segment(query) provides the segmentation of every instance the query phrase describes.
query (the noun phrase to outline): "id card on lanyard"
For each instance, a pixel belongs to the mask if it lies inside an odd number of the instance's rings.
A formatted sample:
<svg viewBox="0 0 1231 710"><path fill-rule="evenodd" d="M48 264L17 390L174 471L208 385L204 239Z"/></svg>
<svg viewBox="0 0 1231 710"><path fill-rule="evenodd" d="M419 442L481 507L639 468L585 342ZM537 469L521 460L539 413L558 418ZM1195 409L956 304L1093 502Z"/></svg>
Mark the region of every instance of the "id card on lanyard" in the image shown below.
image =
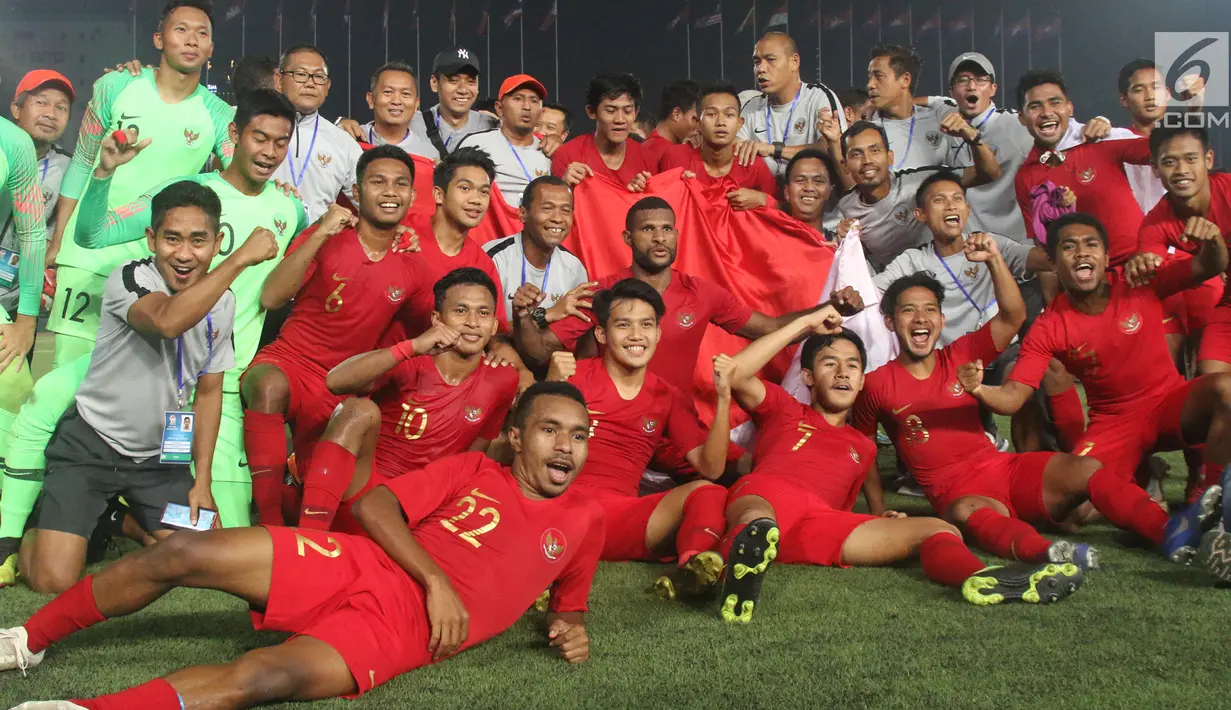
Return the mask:
<svg viewBox="0 0 1231 710"><path fill-rule="evenodd" d="M186 409L185 385L183 375L183 335L176 338L177 382L177 410L164 412L164 429L161 446L160 463L181 464L191 464L193 438L195 427L195 413ZM213 349L213 339L212 318L208 313L206 317L207 331L207 359L196 380L206 373L212 361Z"/></svg>

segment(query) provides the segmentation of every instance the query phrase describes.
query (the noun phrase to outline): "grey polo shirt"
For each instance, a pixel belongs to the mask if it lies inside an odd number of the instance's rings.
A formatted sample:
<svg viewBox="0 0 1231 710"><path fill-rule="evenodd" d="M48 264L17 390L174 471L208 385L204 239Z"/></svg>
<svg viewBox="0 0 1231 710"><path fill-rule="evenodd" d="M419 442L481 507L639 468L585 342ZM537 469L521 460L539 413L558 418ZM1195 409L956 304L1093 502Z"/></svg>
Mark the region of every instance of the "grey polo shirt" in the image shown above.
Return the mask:
<svg viewBox="0 0 1231 710"><path fill-rule="evenodd" d="M888 147L894 154L893 170L899 170L941 164L954 165L946 159L951 137L940 131L940 123L950 114L957 112L956 102L951 99L940 98L925 106L915 106L913 115L905 119L888 119L875 116L871 121L882 126L888 139Z"/></svg>
<svg viewBox="0 0 1231 710"><path fill-rule="evenodd" d="M235 366L232 334L235 311L235 296L228 289L210 311L208 321L203 319L178 339L168 340L142 333L130 326L128 319L130 307L141 297L156 292L171 294L151 258L126 262L109 275L104 285L102 309L96 343L85 378L76 394L76 403L82 418L119 454L139 460L160 454L165 412L177 410L177 340L182 340L183 376L186 402L190 400L199 374L222 373ZM212 348L206 335L212 330Z"/></svg>
<svg viewBox="0 0 1231 710"><path fill-rule="evenodd" d="M551 161L539 148L540 140L534 136L531 146L516 146L511 144L498 128L487 131L471 134L462 139L460 145L479 148L489 155L497 167L495 182L507 204L515 208L520 207L525 189L531 180L551 174Z"/></svg>
<svg viewBox="0 0 1231 710"><path fill-rule="evenodd" d="M440 159L439 152L426 138L409 129L401 142L395 144L411 155L417 155L424 158L435 161ZM361 126L366 142L374 146L387 145L388 141L375 130L374 122L369 122Z"/></svg>
<svg viewBox="0 0 1231 710"><path fill-rule="evenodd" d="M744 123L738 132L738 139L767 143L782 142L787 146L808 145L820 142L821 137L816 125L821 108L829 108L835 112L843 132L848 128L841 104L833 91L822 83L803 83L796 101L778 106L770 105L768 94L761 93L749 99L742 107L741 113ZM776 159L770 156L763 158L775 177L780 177L789 161Z"/></svg>
<svg viewBox="0 0 1231 710"><path fill-rule="evenodd" d="M440 119L439 115L440 107L438 103L429 110L433 122L439 130L441 140L449 152L456 150L461 141L465 136L499 127L499 122L493 117L474 110L469 111L466 123L455 129L446 121ZM417 111L410 125L411 131L430 143L423 111Z"/></svg>
<svg viewBox="0 0 1231 710"><path fill-rule="evenodd" d="M951 169L942 165L935 165L892 172L890 190L887 196L874 204L864 202L857 188L850 190L839 200L838 210L842 217L859 219L861 229L860 237L868 262L876 272L881 271L900 254L908 249L930 243L932 236L926 225L914 219L915 195L921 183L934 172Z"/></svg>
<svg viewBox="0 0 1231 710"><path fill-rule="evenodd" d="M962 252L941 259L936 253L934 241L917 248L909 249L898 256L880 273L872 277L878 292L883 293L891 283L899 278L923 271L930 272L946 287L942 310L946 320L939 344L944 346L979 328L998 313L991 274L986 264L968 261ZM1032 247L998 234L992 234L1011 272L1019 281L1027 277L1027 260Z"/></svg>

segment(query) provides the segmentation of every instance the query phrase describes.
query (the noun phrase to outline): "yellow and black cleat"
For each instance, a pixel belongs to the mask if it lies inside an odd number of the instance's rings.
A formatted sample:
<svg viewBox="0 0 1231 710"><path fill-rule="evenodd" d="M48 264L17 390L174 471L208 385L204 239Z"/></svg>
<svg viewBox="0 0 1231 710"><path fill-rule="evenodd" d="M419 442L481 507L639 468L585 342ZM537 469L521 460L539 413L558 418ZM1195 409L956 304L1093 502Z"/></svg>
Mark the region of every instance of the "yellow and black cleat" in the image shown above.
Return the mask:
<svg viewBox="0 0 1231 710"><path fill-rule="evenodd" d="M777 557L777 545L780 534L775 521L763 517L748 524L736 537L732 546L721 593L720 616L728 623L750 623L759 596L763 579L771 563Z"/></svg>
<svg viewBox="0 0 1231 710"><path fill-rule="evenodd" d="M18 554L15 553L8 556L0 565L0 588L2 588L15 585L19 577L18 562Z"/></svg>
<svg viewBox="0 0 1231 710"><path fill-rule="evenodd" d="M550 609L551 589L549 588L542 593L536 600L533 605L535 610L539 612L546 612Z"/></svg>
<svg viewBox="0 0 1231 710"><path fill-rule="evenodd" d="M680 597L699 597L710 593L720 582L724 563L720 555L712 550L695 554L686 563L667 575L660 576L654 583L654 591L661 598L667 600L675 600Z"/></svg>
<svg viewBox="0 0 1231 710"><path fill-rule="evenodd" d="M1053 603L1073 594L1084 582L1084 575L1078 566L1071 563L1057 564L1053 563L1037 564L1018 563L1013 565L989 567L973 575L965 581L962 587L962 595L970 603L981 606L991 605L1014 601L1038 604Z"/></svg>

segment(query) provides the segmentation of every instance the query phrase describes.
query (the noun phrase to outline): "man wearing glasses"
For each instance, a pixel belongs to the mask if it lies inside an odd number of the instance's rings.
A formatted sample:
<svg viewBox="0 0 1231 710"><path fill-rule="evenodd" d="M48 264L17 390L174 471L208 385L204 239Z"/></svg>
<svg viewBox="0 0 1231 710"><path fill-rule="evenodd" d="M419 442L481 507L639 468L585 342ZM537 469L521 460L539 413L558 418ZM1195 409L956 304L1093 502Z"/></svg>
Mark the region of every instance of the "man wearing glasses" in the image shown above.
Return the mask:
<svg viewBox="0 0 1231 710"><path fill-rule="evenodd" d="M352 191L356 166L362 150L354 138L345 131L319 115L319 109L329 94L330 80L326 59L316 47L304 44L291 47L283 54L275 80L275 88L287 97L297 111L297 122L286 159L275 172L275 178L292 184L298 189L310 223L320 218L341 192L354 202Z"/></svg>

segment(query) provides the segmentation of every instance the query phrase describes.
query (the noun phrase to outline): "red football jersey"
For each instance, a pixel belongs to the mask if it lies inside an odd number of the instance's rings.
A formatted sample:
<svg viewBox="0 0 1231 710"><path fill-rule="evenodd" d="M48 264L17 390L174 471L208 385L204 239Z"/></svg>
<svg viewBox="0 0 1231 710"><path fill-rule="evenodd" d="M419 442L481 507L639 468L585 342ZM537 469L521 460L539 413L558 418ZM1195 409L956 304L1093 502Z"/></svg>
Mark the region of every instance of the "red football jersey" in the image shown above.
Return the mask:
<svg viewBox="0 0 1231 710"><path fill-rule="evenodd" d="M711 323L733 334L747 324L754 312L728 290L708 280L692 276L673 269L671 282L663 294L665 313L660 322L662 334L649 368L650 372L683 392L691 393L693 389L693 376L707 324ZM574 350L578 340L594 326L575 316L571 316L550 325L551 329L567 350ZM599 289L607 289L620 280L632 277L631 269L627 268L599 280Z"/></svg>
<svg viewBox="0 0 1231 710"><path fill-rule="evenodd" d="M884 426L899 455L925 491L938 492L945 490L952 480L968 470L971 461L997 454L997 450L984 433L977 400L965 392L957 378L958 366L981 358L987 364L1000 355L991 336L990 323L936 351L936 364L930 376L921 380L913 377L896 359L867 375L853 412L853 422L858 429L870 437L874 435L878 421Z"/></svg>
<svg viewBox="0 0 1231 710"><path fill-rule="evenodd" d="M1138 246L1141 251L1164 255L1171 246L1180 252L1195 253L1200 246L1196 243L1181 240L1187 220L1177 217L1170 196L1164 196L1145 217L1140 229ZM1225 241L1231 244L1231 173L1210 173L1210 204L1206 218L1220 227ZM1222 288L1221 278L1206 281L1210 288ZM1221 303L1231 304L1224 290ZM1231 274L1230 266L1227 274Z"/></svg>
<svg viewBox="0 0 1231 710"><path fill-rule="evenodd" d="M391 371L371 397L381 410L381 428L374 459L376 466L384 475L393 476L423 468L443 457L464 452L477 439L493 440L499 436L506 415L517 391L519 373L512 367L495 368L482 364L458 385L450 385L442 378L432 356L416 356L400 363Z"/></svg>
<svg viewBox="0 0 1231 710"><path fill-rule="evenodd" d="M1070 373L1083 382L1091 412L1116 413L1154 404L1157 399L1184 385L1184 379L1173 366L1164 334L1162 300L1188 286L1192 277L1192 263L1188 260L1173 260L1161 266L1149 287L1131 288L1112 271L1107 274L1111 287L1110 301L1099 315L1087 315L1076 310L1065 293L1060 294L1035 322L1021 346L1019 358L1009 378L1037 389L1051 359L1058 359Z"/></svg>
<svg viewBox="0 0 1231 710"><path fill-rule="evenodd" d="M590 586L604 542L603 511L584 497L571 490L556 498L538 501L525 497L509 470L475 451L441 459L422 470L421 475L402 476L382 484L397 496L416 540L445 573L470 615L465 649L500 633L516 622L546 589L552 588L551 609L558 612L587 611Z"/></svg>
<svg viewBox="0 0 1231 710"><path fill-rule="evenodd" d="M355 231L349 228L329 238L316 254L306 272L291 312L277 337L326 370L354 355L374 349L380 336L399 313L410 309L425 290L430 294L431 284L421 264L412 254L389 252L376 262L369 258Z"/></svg>
<svg viewBox="0 0 1231 710"><path fill-rule="evenodd" d="M661 439L667 438L686 453L704 444L708 434L681 391L649 372L638 395L630 401L622 398L605 368L602 357L578 361L576 374L569 380L585 397L591 422L588 459L574 484L577 488L627 496L636 496L642 475L648 466Z"/></svg>
<svg viewBox="0 0 1231 710"><path fill-rule="evenodd" d="M1045 182L1050 182L1057 187L1068 187L1076 196L1075 210L1092 214L1102 222L1109 236L1109 257L1112 265L1120 265L1137 252L1137 237L1143 216L1123 164L1146 165L1150 163L1149 139L1142 139L1112 140L1081 144L1064 152L1064 160L1059 166L1051 167L1040 162L1042 151L1034 146L1015 176L1016 196L1030 237L1042 240L1046 235L1034 234L1031 189Z"/></svg>
<svg viewBox="0 0 1231 710"><path fill-rule="evenodd" d="M764 381L766 395L761 405L750 413L757 430L753 473L762 473L782 476L810 490L836 510L850 510L869 471L875 466L877 449L871 439L850 426L834 427L818 412L810 406L802 404L778 385Z"/></svg>
<svg viewBox="0 0 1231 710"><path fill-rule="evenodd" d="M431 314L434 309L433 287L436 282L455 269L466 267L474 267L486 273L494 282L496 289L496 314L502 330L509 330L501 300L503 291L498 271L493 261L477 242L467 237L463 242L461 251L455 255L446 255L441 249L428 220L415 220L413 229L419 238L420 251L416 255L423 267L429 286L421 291L413 310L407 312L408 318L402 321L408 337L415 337L431 327Z"/></svg>
<svg viewBox="0 0 1231 710"><path fill-rule="evenodd" d="M585 134L572 139L560 146L552 156L552 174L558 177L564 177L571 163L580 162L589 165L595 175L602 175L622 185L627 185L641 172L658 173L656 157L639 143L631 139L625 141L625 154L623 162L618 169L613 170L604 163L598 151L593 134Z"/></svg>
<svg viewBox="0 0 1231 710"><path fill-rule="evenodd" d="M659 162L660 170L664 172L674 168L681 168L693 172L701 185L709 186L724 178L710 176L706 171L700 148L685 144L667 146ZM734 181L742 188L747 188L764 192L774 199L780 192L776 180L769 170L764 160L754 160L750 166L742 166L735 160L726 176Z"/></svg>
<svg viewBox="0 0 1231 710"><path fill-rule="evenodd" d="M675 144L668 139L664 137L656 129L640 144L644 151L648 152L654 165L658 166L657 172L663 171L661 163L664 152L669 148Z"/></svg>

